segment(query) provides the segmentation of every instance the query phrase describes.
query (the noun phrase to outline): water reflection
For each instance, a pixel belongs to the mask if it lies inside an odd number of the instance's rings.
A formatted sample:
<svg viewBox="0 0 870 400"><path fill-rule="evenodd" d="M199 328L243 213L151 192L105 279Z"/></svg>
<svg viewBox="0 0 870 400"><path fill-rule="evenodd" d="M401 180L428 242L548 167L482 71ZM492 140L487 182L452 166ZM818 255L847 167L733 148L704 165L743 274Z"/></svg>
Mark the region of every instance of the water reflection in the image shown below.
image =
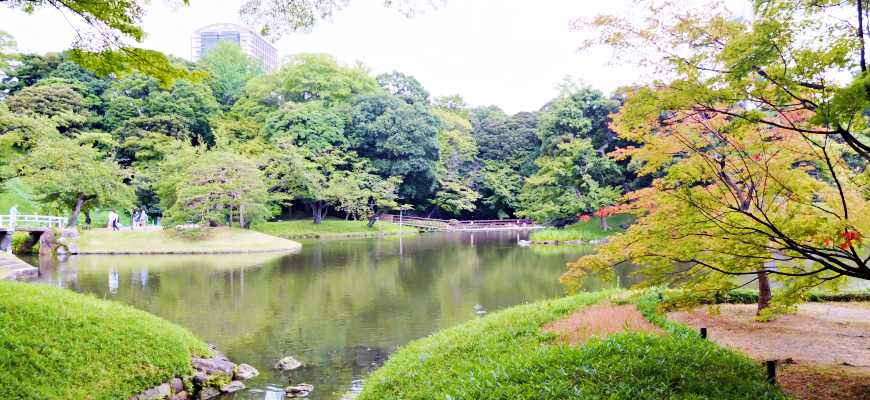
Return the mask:
<svg viewBox="0 0 870 400"><path fill-rule="evenodd" d="M445 234L344 241L306 242L299 254L287 255L259 254L204 256L82 256L53 261L40 260L42 282L127 303L187 327L203 339L217 345L233 359L254 365L262 374L248 385L254 389L237 394L235 399L269 398L287 383L312 383L315 387L312 399L336 399L360 389L364 377L383 362L398 346L435 331L513 305L561 295L564 289L558 282L567 262L574 260L589 248L541 249L516 246L518 241L526 238L513 232ZM302 370L284 373L270 369L275 361L288 354L307 364ZM589 280L588 289L614 284L610 282Z"/></svg>

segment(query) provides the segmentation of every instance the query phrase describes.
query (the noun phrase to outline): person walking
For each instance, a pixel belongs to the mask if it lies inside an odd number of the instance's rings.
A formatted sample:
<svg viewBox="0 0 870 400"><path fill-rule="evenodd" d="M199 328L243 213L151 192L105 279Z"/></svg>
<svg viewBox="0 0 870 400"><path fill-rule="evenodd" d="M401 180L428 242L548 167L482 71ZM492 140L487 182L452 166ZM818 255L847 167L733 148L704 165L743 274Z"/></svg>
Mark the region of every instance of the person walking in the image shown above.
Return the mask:
<svg viewBox="0 0 870 400"><path fill-rule="evenodd" d="M108 215L108 227L112 229L112 230L116 232L120 230L118 222L119 216L114 210L111 210Z"/></svg>
<svg viewBox="0 0 870 400"><path fill-rule="evenodd" d="M148 215L145 209L143 207L140 211L139 217L139 221L140 227L144 229L146 226L148 222Z"/></svg>
<svg viewBox="0 0 870 400"><path fill-rule="evenodd" d="M10 221L9 228L14 230L19 212L17 208L17 204L13 204L9 211Z"/></svg>

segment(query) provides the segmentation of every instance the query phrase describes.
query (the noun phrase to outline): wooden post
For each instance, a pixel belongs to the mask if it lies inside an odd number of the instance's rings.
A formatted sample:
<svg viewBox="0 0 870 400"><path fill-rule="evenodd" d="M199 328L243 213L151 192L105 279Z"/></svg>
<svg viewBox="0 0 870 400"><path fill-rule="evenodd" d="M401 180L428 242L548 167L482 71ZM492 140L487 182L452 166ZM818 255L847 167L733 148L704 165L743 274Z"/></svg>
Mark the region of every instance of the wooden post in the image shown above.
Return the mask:
<svg viewBox="0 0 870 400"><path fill-rule="evenodd" d="M776 385L776 368L777 360L769 360L765 362L767 373L767 382L773 385Z"/></svg>
<svg viewBox="0 0 870 400"><path fill-rule="evenodd" d="M708 332L706 327L702 327L701 329L700 327L700 334L702 339L707 339L708 333Z"/></svg>

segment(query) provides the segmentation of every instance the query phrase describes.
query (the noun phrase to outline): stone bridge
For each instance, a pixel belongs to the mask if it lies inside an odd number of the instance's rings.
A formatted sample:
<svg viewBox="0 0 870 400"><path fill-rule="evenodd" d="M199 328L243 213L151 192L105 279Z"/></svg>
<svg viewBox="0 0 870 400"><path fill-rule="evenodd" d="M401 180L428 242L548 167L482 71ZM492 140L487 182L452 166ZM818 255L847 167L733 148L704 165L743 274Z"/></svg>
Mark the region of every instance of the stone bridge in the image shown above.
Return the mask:
<svg viewBox="0 0 870 400"><path fill-rule="evenodd" d="M27 252L31 249L38 243L45 243L49 245L40 247L40 254L50 254L54 240L54 229L62 229L67 219L63 217L40 215L21 215L0 215L0 252L10 252L12 247L12 237L15 232L27 232L29 235L29 239L23 246L22 251Z"/></svg>

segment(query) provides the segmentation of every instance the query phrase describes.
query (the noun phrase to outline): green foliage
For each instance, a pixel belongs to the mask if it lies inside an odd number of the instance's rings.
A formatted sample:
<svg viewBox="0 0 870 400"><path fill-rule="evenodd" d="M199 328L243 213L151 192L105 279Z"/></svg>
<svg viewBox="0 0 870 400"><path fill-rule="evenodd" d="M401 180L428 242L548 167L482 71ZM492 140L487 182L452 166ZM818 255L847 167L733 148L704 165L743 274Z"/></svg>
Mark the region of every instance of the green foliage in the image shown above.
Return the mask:
<svg viewBox="0 0 870 400"><path fill-rule="evenodd" d="M320 101L312 101L304 103L288 103L270 115L263 129L267 140L278 143L288 141L298 147L302 147L314 153L333 146L339 147L348 145L348 139L345 132L345 128L348 123L348 110L343 107L329 107Z"/></svg>
<svg viewBox="0 0 870 400"><path fill-rule="evenodd" d="M602 156L594 149L589 141L584 139L575 139L569 142L559 144L555 155L545 155L536 160L540 170L526 180L520 199L522 210L517 214L529 217L539 222L547 222L558 219L572 218L584 213L591 213L602 208L615 204L620 199L620 190L607 184L617 183L621 174L617 165L611 160Z"/></svg>
<svg viewBox="0 0 870 400"><path fill-rule="evenodd" d="M80 210L116 207L123 209L128 208L132 202L132 189L123 182L127 175L114 161L104 159L97 149L89 146L82 146L70 139L51 139L40 141L33 150L17 163L17 168L25 184L31 188L36 199L45 204L52 205L65 213L70 212L72 224L76 221Z"/></svg>
<svg viewBox="0 0 870 400"><path fill-rule="evenodd" d="M383 95L360 96L354 100L351 124L349 128L352 147L360 156L371 160L373 168L383 177L396 176L403 178L398 194L406 200L421 203L431 192L434 185L435 163L438 158L438 147L437 138L440 125L440 121L423 106L419 104L410 105L394 97Z"/></svg>
<svg viewBox="0 0 870 400"><path fill-rule="evenodd" d="M866 166L870 158L867 131L868 78L865 45L867 30L858 24L866 15L865 2L822 2L766 0L756 1L752 17L733 15L722 2L698 7L650 1L642 5L644 15L634 19L602 14L580 25L594 30L597 36L586 45L604 45L616 50L619 56L656 68L664 78L651 84L628 89L625 105L613 118L612 126L622 139L637 144L615 152L614 156L638 166L638 173L654 178L652 188L628 194L639 216L638 223L600 249L600 253L576 262L565 279L581 278L591 269L605 268L618 260L631 259L644 266L643 274L654 281L696 289L724 291L736 287L734 274L781 281L782 288L774 298L774 309L786 310L811 288L837 289L847 277L870 279L866 244L862 240L870 232ZM674 262L684 263L684 268L675 269ZM828 20L829 15L840 15L837 21ZM829 79L837 73L845 79Z"/></svg>
<svg viewBox="0 0 870 400"><path fill-rule="evenodd" d="M594 339L585 345L577 347L548 343L553 337L540 332L541 325L565 315L577 308L603 300L610 293L588 293L581 295L510 308L412 342L393 354L385 366L375 371L367 381L360 399L420 399L444 397L454 399L581 399L598 398L621 399L693 399L706 398L729 399L785 399L778 389L766 383L761 369L754 361L694 335L672 335L661 337L635 333L618 334L602 340Z"/></svg>
<svg viewBox="0 0 870 400"><path fill-rule="evenodd" d="M16 113L24 115L46 117L56 126L60 129L66 130L77 125L82 125L87 119L87 105L84 98L69 84L59 83L49 83L25 87L14 95L5 100L10 111Z"/></svg>
<svg viewBox="0 0 870 400"><path fill-rule="evenodd" d="M9 67L10 61L13 61L16 57L10 52L16 48L16 43L13 37L4 31L0 31L0 70L4 70Z"/></svg>
<svg viewBox="0 0 870 400"><path fill-rule="evenodd" d="M346 102L357 95L380 92L379 84L361 68L353 68L340 65L333 57L323 54L299 54L290 58L277 73L255 78L248 83L247 90L250 96L258 101L270 104L281 104L288 101L299 102L318 100L328 103Z"/></svg>
<svg viewBox="0 0 870 400"><path fill-rule="evenodd" d="M167 221L172 224L196 223L201 224L223 225L227 221L231 226L234 220L244 227L253 222L258 222L269 216L270 210L266 207L269 197L263 175L253 162L235 154L217 151L212 151L206 153L182 173L175 188L176 192L175 201L166 213Z"/></svg>
<svg viewBox="0 0 870 400"><path fill-rule="evenodd" d="M5 344L0 351L0 364L6 372L0 380L0 398L18 398L23 394L33 398L54 399L86 398L99 399L127 398L174 377L189 374L191 356L209 354L207 346L186 330L148 313L115 303L77 294L69 290L41 285L0 282L0 341Z"/></svg>
<svg viewBox="0 0 870 400"><path fill-rule="evenodd" d="M403 100L409 104L419 103L424 105L429 103L429 94L419 81L417 81L414 77L396 71L379 75L376 78L379 84L386 92Z"/></svg>
<svg viewBox="0 0 870 400"><path fill-rule="evenodd" d="M595 149L609 150L613 148L616 137L608 127L608 115L618 110L619 104L615 101L607 98L599 91L586 87L567 87L560 98L553 104L547 108L541 117L538 135L541 140L541 154L550 155L557 153L560 144L571 142L578 138L589 140Z"/></svg>
<svg viewBox="0 0 870 400"><path fill-rule="evenodd" d="M243 53L237 44L226 41L219 41L200 61L206 68L209 74L207 81L218 102L226 107L232 106L244 93L245 86L249 80L263 74L263 67L259 61L250 57Z"/></svg>

